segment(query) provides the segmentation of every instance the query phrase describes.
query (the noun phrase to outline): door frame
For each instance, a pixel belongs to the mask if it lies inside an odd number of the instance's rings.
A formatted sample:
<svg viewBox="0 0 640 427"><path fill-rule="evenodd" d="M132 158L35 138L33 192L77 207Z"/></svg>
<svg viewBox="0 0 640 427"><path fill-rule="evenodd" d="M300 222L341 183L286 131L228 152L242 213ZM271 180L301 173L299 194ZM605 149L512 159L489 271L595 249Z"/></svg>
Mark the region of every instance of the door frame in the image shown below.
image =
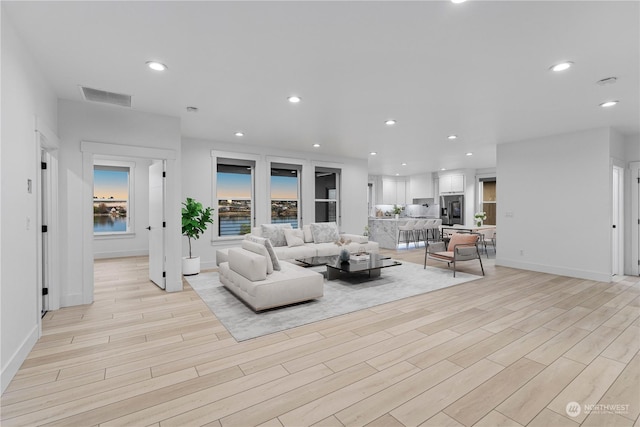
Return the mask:
<svg viewBox="0 0 640 427"><path fill-rule="evenodd" d="M640 275L640 190L640 162L632 162L629 164L631 179L630 191L631 195L631 216L630 220L631 236L631 274L636 276Z"/></svg>
<svg viewBox="0 0 640 427"><path fill-rule="evenodd" d="M613 230L612 228L611 243L611 275L624 276L624 227L624 186L625 172L624 167L613 164L611 169L612 189L611 218L611 226L616 225L617 240L613 240ZM614 254L617 254L617 258L614 258Z"/></svg>
<svg viewBox="0 0 640 427"><path fill-rule="evenodd" d="M110 143L86 141L81 141L81 150L83 158L83 205L82 244L83 288L82 301L78 304L89 304L93 302L94 290L94 272L92 203L93 197L93 171L94 155L102 155L165 160L167 177L178 177L178 166L176 150ZM179 205L181 195L179 185L180 179L166 179L164 207L166 213L167 231L165 237L166 273L166 292L182 291L181 266L181 222Z"/></svg>
<svg viewBox="0 0 640 427"><path fill-rule="evenodd" d="M37 205L36 210L36 247L37 279L36 288L38 328L40 337L42 328L41 314L43 309L42 298L42 287L43 279L48 285L48 310L56 310L60 308L59 258L58 197L58 158L60 141L54 131L36 116L34 120L36 157L36 167L38 171L38 177L33 184L35 191ZM47 161L47 169L41 168L43 150ZM43 268L43 251L47 252L47 270ZM42 226L48 225L47 239L43 239ZM42 185L42 178L44 174L46 189ZM46 225L43 219L43 211L46 212ZM41 202L43 193L45 194L45 203Z"/></svg>

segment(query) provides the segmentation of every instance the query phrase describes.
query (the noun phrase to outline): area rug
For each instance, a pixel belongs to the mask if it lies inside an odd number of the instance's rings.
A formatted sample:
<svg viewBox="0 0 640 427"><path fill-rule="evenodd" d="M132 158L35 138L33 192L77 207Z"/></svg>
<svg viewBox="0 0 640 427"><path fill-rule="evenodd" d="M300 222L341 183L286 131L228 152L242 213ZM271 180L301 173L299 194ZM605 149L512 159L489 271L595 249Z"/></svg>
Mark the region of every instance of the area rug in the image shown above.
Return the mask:
<svg viewBox="0 0 640 427"><path fill-rule="evenodd" d="M329 281L325 279L324 296L315 300L256 313L239 300L220 283L217 272L202 273L196 276L184 277L237 341L241 341L284 330L382 304L482 278L479 276L457 272L455 279L451 270L432 267L425 269L419 264L404 262L400 266L383 269L380 277L371 280L365 275L357 275L344 279ZM314 271L323 271L327 267L315 267Z"/></svg>

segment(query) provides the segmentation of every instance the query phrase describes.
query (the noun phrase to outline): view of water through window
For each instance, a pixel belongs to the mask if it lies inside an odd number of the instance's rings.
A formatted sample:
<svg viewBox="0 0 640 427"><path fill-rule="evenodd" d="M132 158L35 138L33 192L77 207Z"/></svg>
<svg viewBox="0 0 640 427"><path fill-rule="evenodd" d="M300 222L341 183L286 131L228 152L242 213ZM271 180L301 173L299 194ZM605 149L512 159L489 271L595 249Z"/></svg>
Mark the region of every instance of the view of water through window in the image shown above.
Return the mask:
<svg viewBox="0 0 640 427"><path fill-rule="evenodd" d="M129 180L129 168L125 167L117 167L94 165L94 190L93 201L94 223L94 233L109 233L126 232L128 224Z"/></svg>

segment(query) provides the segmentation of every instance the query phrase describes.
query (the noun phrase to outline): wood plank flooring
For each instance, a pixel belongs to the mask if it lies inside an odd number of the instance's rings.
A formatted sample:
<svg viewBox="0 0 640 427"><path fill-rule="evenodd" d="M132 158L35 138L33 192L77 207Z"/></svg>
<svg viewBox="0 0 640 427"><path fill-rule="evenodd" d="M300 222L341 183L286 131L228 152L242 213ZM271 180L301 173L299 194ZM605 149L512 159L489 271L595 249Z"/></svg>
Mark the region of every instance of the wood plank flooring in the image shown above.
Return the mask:
<svg viewBox="0 0 640 427"><path fill-rule="evenodd" d="M184 292L167 294L148 281L146 257L95 261L95 303L47 313L43 321L43 335L1 398L1 426L259 426L579 426L640 426L640 277L626 277L611 284L493 266L493 260L485 261L487 275L482 279L239 343L235 341L186 282ZM384 251L406 262L423 263L423 250ZM568 403L577 401L581 413L567 414ZM478 274L476 263L465 263L460 270ZM433 262L434 267L445 268L443 263Z"/></svg>

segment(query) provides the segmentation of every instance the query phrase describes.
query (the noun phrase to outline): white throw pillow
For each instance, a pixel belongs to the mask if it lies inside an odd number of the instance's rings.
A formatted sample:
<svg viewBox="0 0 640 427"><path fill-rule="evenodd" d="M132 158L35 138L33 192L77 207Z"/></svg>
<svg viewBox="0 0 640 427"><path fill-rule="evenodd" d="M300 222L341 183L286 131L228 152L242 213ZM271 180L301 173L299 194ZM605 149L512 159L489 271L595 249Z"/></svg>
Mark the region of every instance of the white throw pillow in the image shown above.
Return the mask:
<svg viewBox="0 0 640 427"><path fill-rule="evenodd" d="M281 269L277 255L274 250L269 239L264 238L251 235L245 235L245 240L264 245L267 250L273 266L273 270L279 271Z"/></svg>
<svg viewBox="0 0 640 427"><path fill-rule="evenodd" d="M301 246L304 245L304 234L302 230L298 229L285 229L284 232L288 248L289 247Z"/></svg>
<svg viewBox="0 0 640 427"><path fill-rule="evenodd" d="M328 222L324 223L310 223L314 243L325 243L336 242L340 237L338 228L336 222Z"/></svg>
<svg viewBox="0 0 640 427"><path fill-rule="evenodd" d="M283 246L287 246L287 242L284 233L284 229L292 229L291 224L288 223L284 224L261 224L262 237L269 239L271 241L272 245L278 247Z"/></svg>
<svg viewBox="0 0 640 427"><path fill-rule="evenodd" d="M304 242L307 243L312 243L314 242L312 233L310 225L304 225L303 228L304 238Z"/></svg>

